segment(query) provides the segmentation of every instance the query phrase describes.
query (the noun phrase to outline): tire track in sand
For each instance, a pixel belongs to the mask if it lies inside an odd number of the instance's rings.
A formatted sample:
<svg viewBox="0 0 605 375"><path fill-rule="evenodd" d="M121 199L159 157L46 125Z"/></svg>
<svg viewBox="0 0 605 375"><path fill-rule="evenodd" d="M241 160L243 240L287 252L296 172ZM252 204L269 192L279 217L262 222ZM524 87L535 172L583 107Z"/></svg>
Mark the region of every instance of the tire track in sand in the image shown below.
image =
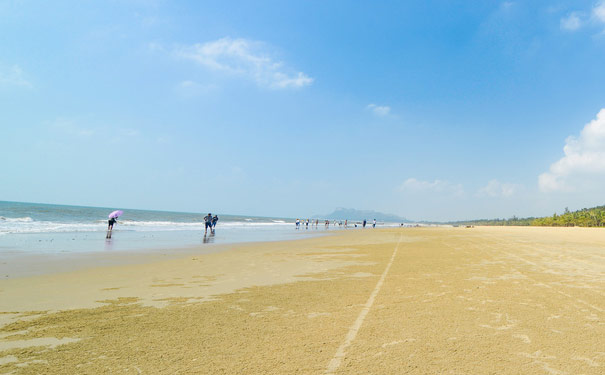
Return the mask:
<svg viewBox="0 0 605 375"><path fill-rule="evenodd" d="M350 328L346 336L344 341L340 346L331 360L328 365L325 374L329 375L334 374L336 370L340 367L341 363L345 356L347 350L355 339L363 323L373 304L375 299L379 292L390 269L396 256L403 234L401 234L391 257L383 273L356 320Z"/></svg>

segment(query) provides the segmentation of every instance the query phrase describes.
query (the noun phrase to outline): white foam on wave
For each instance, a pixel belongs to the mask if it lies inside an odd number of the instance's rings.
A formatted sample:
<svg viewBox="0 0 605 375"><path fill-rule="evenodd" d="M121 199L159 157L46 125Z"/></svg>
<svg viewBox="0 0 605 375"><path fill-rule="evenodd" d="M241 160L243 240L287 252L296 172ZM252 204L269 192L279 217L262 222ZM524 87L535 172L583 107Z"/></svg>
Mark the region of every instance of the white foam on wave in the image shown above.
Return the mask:
<svg viewBox="0 0 605 375"><path fill-rule="evenodd" d="M30 217L12 218L8 218L0 216L0 222L2 222L2 221L11 223L12 222L31 222L34 220Z"/></svg>
<svg viewBox="0 0 605 375"><path fill-rule="evenodd" d="M107 230L107 221L103 220L98 220L94 222L84 223L73 223L46 221L35 221L30 218L18 218L19 220L14 219L10 220L0 220L0 235L15 233L50 233L81 232L99 232ZM143 221L123 220L119 220L113 230L141 231L142 232L196 230L203 230L204 222ZM216 225L220 228L231 229L252 229L257 228L259 229L282 228L293 224L283 221L261 222L254 222L243 219L247 221L228 221L220 222Z"/></svg>

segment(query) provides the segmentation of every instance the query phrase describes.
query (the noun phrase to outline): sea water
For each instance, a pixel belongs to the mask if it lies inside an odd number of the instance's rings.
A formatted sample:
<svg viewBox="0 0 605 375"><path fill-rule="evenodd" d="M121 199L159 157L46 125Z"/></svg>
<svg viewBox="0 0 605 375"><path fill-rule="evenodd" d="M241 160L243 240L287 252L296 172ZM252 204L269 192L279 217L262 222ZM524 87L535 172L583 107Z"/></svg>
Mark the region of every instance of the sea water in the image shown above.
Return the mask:
<svg viewBox="0 0 605 375"><path fill-rule="evenodd" d="M323 232L324 227L320 224L320 230L314 229L295 231L294 219L282 218L243 216L218 214L219 220L214 234L204 235L204 217L208 213L192 213L126 209L120 207L104 208L0 201L0 253L58 253L136 250L183 247L216 243L216 244L259 241L273 241L294 239ZM105 239L108 223L108 213L121 208L124 212L114 227L111 239Z"/></svg>

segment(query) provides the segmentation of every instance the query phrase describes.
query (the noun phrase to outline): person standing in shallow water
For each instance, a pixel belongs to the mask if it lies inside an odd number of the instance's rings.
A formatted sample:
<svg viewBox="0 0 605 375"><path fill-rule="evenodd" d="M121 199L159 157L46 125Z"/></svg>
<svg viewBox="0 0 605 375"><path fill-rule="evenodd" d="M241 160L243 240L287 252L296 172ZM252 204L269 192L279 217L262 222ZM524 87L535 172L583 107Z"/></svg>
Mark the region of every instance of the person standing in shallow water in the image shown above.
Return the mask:
<svg viewBox="0 0 605 375"><path fill-rule="evenodd" d="M376 226L376 219L374 219L373 222L372 226L373 226L374 229Z"/></svg>
<svg viewBox="0 0 605 375"><path fill-rule="evenodd" d="M206 236L208 228L210 228L212 234L212 220L213 218L211 213L208 213L208 215L204 217L205 229L205 233L204 233Z"/></svg>
<svg viewBox="0 0 605 375"><path fill-rule="evenodd" d="M114 217L113 217L108 220L108 230L106 236L107 239L111 239L113 226L116 222L117 224L117 219Z"/></svg>
<svg viewBox="0 0 605 375"><path fill-rule="evenodd" d="M216 225L219 219L217 215L214 215L213 219L212 217L212 232L216 231L215 230Z"/></svg>

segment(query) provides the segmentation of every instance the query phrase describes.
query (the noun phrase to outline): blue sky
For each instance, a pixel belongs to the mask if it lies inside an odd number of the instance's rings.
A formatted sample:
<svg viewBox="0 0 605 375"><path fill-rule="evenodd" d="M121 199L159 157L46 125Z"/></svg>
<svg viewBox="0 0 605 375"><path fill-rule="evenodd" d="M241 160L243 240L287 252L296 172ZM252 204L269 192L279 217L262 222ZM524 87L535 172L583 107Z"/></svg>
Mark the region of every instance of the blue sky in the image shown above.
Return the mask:
<svg viewBox="0 0 605 375"><path fill-rule="evenodd" d="M0 200L293 217L331 212L336 207L379 210L419 220L441 220L540 215L602 204L605 184L605 111L605 25L605 3L590 1L516 1L300 2L266 1L226 2L110 1L106 2L56 1L48 3L0 0L0 146L3 150Z"/></svg>

